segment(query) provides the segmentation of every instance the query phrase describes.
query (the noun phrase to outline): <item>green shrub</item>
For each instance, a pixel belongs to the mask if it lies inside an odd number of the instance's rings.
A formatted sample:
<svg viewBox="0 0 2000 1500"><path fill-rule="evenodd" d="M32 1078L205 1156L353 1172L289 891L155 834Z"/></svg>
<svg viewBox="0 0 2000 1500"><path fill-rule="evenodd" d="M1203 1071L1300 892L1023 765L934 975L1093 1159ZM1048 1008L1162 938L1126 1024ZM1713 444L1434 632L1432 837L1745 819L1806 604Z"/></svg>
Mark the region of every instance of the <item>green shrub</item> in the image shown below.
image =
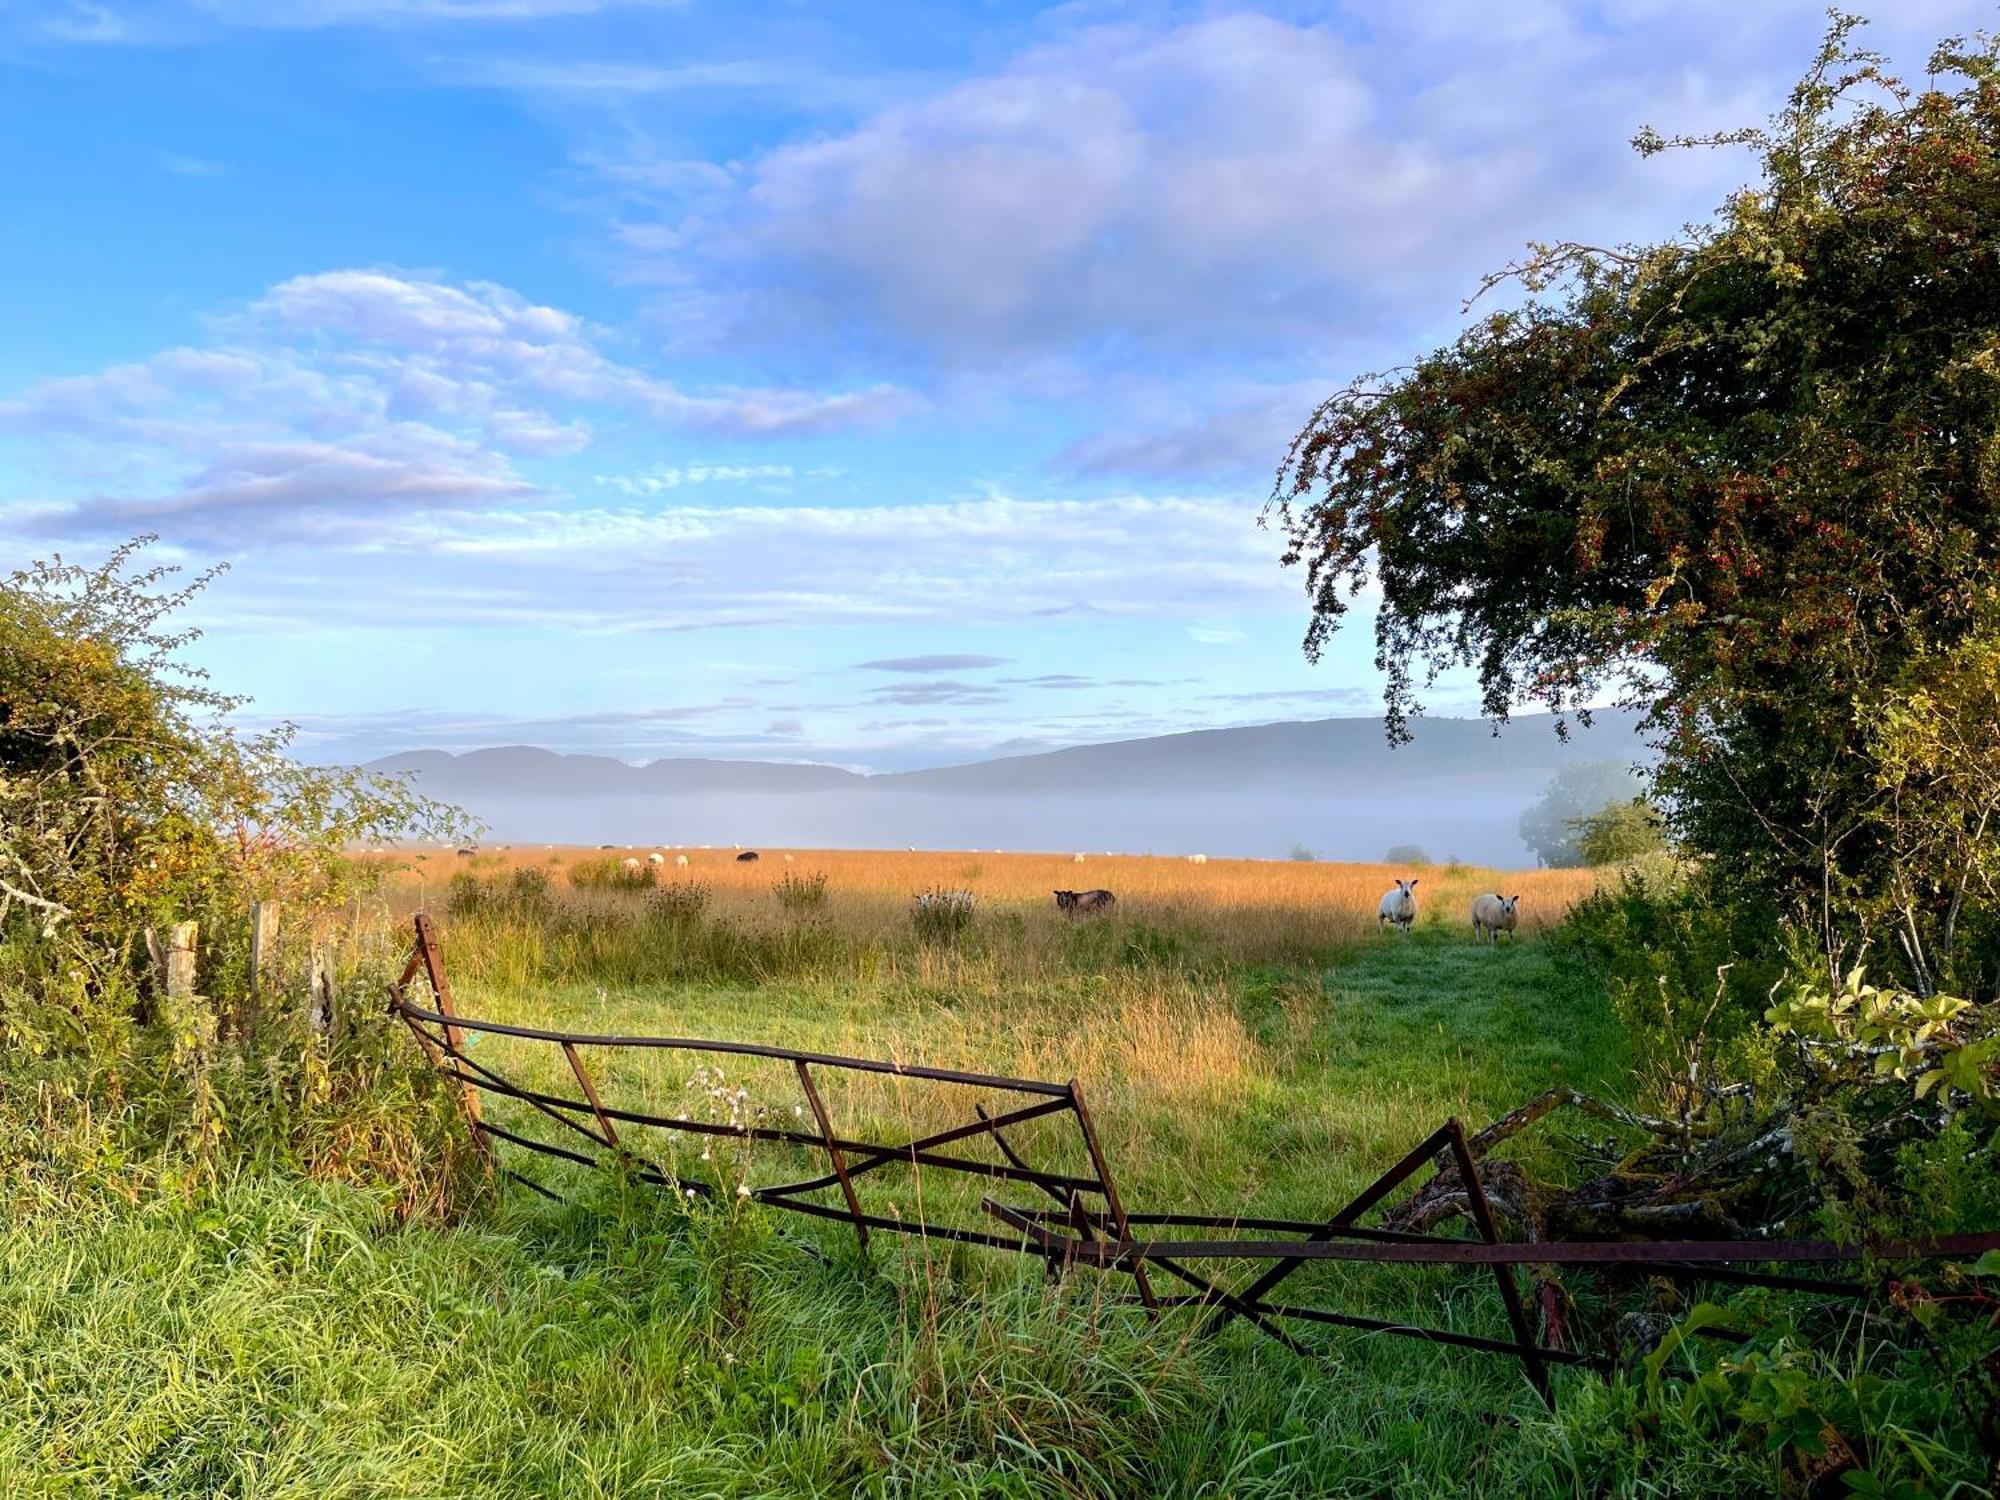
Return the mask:
<svg viewBox="0 0 2000 1500"><path fill-rule="evenodd" d="M1631 1037L1636 1055L1657 1081L1683 1078L1692 1054L1727 1059L1731 1069L1757 1071L1760 1024L1772 988L1788 967L1777 914L1771 903L1727 884L1710 871L1677 869L1662 873L1630 871L1574 906L1551 940L1604 975L1614 1008Z"/></svg>
<svg viewBox="0 0 2000 1500"><path fill-rule="evenodd" d="M1626 802L1615 803L1578 822L1577 848L1584 864L1595 867L1630 863L1665 850L1667 845L1664 827L1657 811L1643 799L1636 798Z"/></svg>

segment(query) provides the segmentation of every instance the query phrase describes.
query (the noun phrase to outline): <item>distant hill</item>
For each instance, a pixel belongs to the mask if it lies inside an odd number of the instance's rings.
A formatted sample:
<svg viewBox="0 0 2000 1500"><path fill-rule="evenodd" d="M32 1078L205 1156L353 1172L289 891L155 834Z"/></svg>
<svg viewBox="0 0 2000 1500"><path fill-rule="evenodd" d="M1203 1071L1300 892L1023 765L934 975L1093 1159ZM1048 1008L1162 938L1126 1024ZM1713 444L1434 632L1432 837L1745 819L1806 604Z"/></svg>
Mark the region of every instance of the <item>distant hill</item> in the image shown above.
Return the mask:
<svg viewBox="0 0 2000 1500"><path fill-rule="evenodd" d="M1412 743L1390 748L1380 719L1340 718L1188 732L869 778L874 787L959 793L1082 792L1140 788L1156 790L1231 790L1254 784L1325 784L1329 778L1365 778L1396 782L1471 775L1548 774L1572 760L1637 759L1644 755L1632 714L1604 713L1589 732L1573 730L1568 743L1556 739L1551 715L1523 716L1512 721L1497 737L1486 720L1440 718L1417 721Z"/></svg>
<svg viewBox="0 0 2000 1500"><path fill-rule="evenodd" d="M1392 844L1419 843L1439 859L1456 855L1481 863L1519 864L1529 857L1516 832L1519 816L1561 766L1580 760L1645 758L1630 715L1604 714L1593 728L1558 741L1548 715L1518 718L1496 737L1484 720L1420 720L1414 743L1391 750L1377 719L1334 719L1182 733L908 772L867 776L825 765L664 758L643 765L527 747L401 753L371 763L370 769L413 772L424 793L459 804L483 820L494 839L559 842L767 844L771 846L1083 849L1279 857L1303 846L1326 858L1378 858Z"/></svg>
<svg viewBox="0 0 2000 1500"><path fill-rule="evenodd" d="M683 795L731 792L795 792L852 789L867 779L844 769L822 765L704 759L663 759L636 766L609 757L560 753L529 746L507 746L455 754L434 749L404 752L369 762L366 769L396 773L411 771L427 794L448 799L495 793L514 796L577 797L638 794Z"/></svg>
<svg viewBox="0 0 2000 1500"><path fill-rule="evenodd" d="M403 752L368 763L371 770L414 773L426 793L446 799L491 794L545 798L601 796L852 791L916 791L955 795L1128 792L1134 790L1231 792L1253 784L1327 785L1334 778L1400 782L1469 776L1546 775L1575 760L1643 758L1631 714L1606 712L1589 731L1573 729L1568 743L1556 739L1550 715L1519 716L1497 735L1485 720L1438 718L1417 721L1413 743L1391 749L1378 718L1341 718L1200 731L1098 744L915 771L868 775L818 764L671 758L635 765L605 757L514 745L459 753L430 750Z"/></svg>

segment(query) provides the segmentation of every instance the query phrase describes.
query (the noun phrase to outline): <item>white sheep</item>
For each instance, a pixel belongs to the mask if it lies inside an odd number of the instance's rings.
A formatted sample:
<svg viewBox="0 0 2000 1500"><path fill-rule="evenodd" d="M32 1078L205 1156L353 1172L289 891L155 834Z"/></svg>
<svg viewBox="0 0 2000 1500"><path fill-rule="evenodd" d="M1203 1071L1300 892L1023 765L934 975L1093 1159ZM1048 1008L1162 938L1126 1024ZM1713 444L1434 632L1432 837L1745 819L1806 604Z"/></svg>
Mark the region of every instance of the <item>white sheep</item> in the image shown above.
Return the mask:
<svg viewBox="0 0 2000 1500"><path fill-rule="evenodd" d="M647 859L647 863L654 866L662 866L665 862L665 857L663 853L655 851L648 854Z"/></svg>
<svg viewBox="0 0 2000 1500"><path fill-rule="evenodd" d="M1195 854L1190 854L1186 856L1186 862L1192 865L1205 865L1208 861L1206 854L1199 853Z"/></svg>
<svg viewBox="0 0 2000 1500"><path fill-rule="evenodd" d="M690 863L689 856L683 853L676 856L675 863L677 867L682 868L688 867Z"/></svg>
<svg viewBox="0 0 2000 1500"><path fill-rule="evenodd" d="M641 861L633 857L626 857L622 862L622 867L628 871L638 871L641 867Z"/></svg>
<svg viewBox="0 0 2000 1500"><path fill-rule="evenodd" d="M1085 862L1086 858L1085 853L1078 852L1072 855L1072 862L1076 864L1081 864Z"/></svg>
<svg viewBox="0 0 2000 1500"><path fill-rule="evenodd" d="M1517 929L1519 895L1506 897L1491 893L1478 896L1471 905L1471 916L1476 939L1489 940L1497 944L1498 935L1504 931L1512 938Z"/></svg>
<svg viewBox="0 0 2000 1500"><path fill-rule="evenodd" d="M1399 879L1395 888L1385 893L1378 906L1378 929L1384 924L1394 924L1404 935L1408 934L1417 917L1418 911L1414 890L1419 878L1413 878L1406 881Z"/></svg>

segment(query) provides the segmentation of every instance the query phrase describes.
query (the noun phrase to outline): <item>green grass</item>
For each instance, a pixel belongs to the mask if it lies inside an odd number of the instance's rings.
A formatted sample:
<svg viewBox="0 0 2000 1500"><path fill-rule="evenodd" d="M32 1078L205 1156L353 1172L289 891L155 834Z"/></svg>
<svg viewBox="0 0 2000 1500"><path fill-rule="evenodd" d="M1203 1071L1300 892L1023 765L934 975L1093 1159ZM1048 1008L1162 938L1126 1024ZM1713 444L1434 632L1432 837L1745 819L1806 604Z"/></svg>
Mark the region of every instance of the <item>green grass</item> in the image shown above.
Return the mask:
<svg viewBox="0 0 2000 1500"><path fill-rule="evenodd" d="M239 1495L1347 1495L1732 1493L1767 1479L1755 1458L1719 1449L1661 1489L1631 1462L1618 1399L1590 1377L1562 1375L1563 1416L1550 1418L1509 1361L1334 1330L1307 1333L1320 1357L1302 1361L1241 1324L1203 1340L1186 1313L1150 1327L1108 1276L1047 1283L1037 1262L880 1235L865 1259L843 1229L755 1209L706 1210L587 1171L520 1162L573 1199L556 1208L517 1189L458 1228L400 1228L368 1192L264 1174L191 1202L164 1198L0 1230L0 1493ZM1537 943L1486 950L1437 923L1314 966L1220 967L1140 960L1016 971L982 958L730 985L461 982L465 1010L595 1029L741 1037L1084 1078L1128 1203L1325 1214L1450 1113L1478 1125L1555 1081L1620 1094L1626 1066L1604 995ZM1450 1271L1317 1267L1294 1278L1357 1310L1498 1332L1492 1284ZM592 1055L608 1094L685 1099L688 1058L648 1067ZM830 1108L886 1132L923 1117L930 1103L831 1084ZM788 1165L762 1158L706 1163L722 1182ZM555 1060L493 1040L486 1055L530 1072ZM790 1090L745 1068L760 1101L782 1108ZM936 1200L922 1212L977 1212L969 1203Z"/></svg>

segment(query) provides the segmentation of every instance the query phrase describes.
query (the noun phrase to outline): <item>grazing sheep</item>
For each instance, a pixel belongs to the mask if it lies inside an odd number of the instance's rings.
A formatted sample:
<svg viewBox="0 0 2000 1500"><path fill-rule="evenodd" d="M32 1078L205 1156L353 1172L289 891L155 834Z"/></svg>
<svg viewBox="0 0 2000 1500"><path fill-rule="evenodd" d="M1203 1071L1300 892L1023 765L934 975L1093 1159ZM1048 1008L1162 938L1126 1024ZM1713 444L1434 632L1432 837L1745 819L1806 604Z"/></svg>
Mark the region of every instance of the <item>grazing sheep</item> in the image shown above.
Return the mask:
<svg viewBox="0 0 2000 1500"><path fill-rule="evenodd" d="M743 863L755 862L759 860L760 856L756 850L745 850L735 856L736 862Z"/></svg>
<svg viewBox="0 0 2000 1500"><path fill-rule="evenodd" d="M1100 888L1086 891L1058 890L1053 892L1057 908L1073 918L1080 915L1105 913L1116 902L1115 896L1110 890Z"/></svg>
<svg viewBox="0 0 2000 1500"><path fill-rule="evenodd" d="M1512 938L1517 929L1519 895L1507 897L1489 893L1478 896L1472 904L1471 915L1476 939L1489 940L1497 944L1498 935L1504 931Z"/></svg>
<svg viewBox="0 0 2000 1500"><path fill-rule="evenodd" d="M1199 854L1186 855L1186 862L1192 865L1205 865L1208 861L1208 857L1204 854Z"/></svg>
<svg viewBox="0 0 2000 1500"><path fill-rule="evenodd" d="M682 868L688 867L690 863L689 856L683 853L676 856L675 863L677 867Z"/></svg>
<svg viewBox="0 0 2000 1500"><path fill-rule="evenodd" d="M1384 924L1394 924L1404 935L1408 934L1417 917L1417 903L1413 892L1419 878L1413 878L1407 881L1399 879L1394 889L1384 894L1378 906L1378 929Z"/></svg>
<svg viewBox="0 0 2000 1500"><path fill-rule="evenodd" d="M638 871L641 867L641 861L633 857L626 857L621 862L623 868L628 871Z"/></svg>
<svg viewBox="0 0 2000 1500"><path fill-rule="evenodd" d="M1085 862L1086 857L1081 851L1072 855L1072 863L1081 864Z"/></svg>
<svg viewBox="0 0 2000 1500"><path fill-rule="evenodd" d="M662 866L665 862L665 857L663 853L655 851L648 854L647 859L647 863L654 866Z"/></svg>
<svg viewBox="0 0 2000 1500"><path fill-rule="evenodd" d="M787 853L782 856L784 862L789 864L794 862L794 855Z"/></svg>

